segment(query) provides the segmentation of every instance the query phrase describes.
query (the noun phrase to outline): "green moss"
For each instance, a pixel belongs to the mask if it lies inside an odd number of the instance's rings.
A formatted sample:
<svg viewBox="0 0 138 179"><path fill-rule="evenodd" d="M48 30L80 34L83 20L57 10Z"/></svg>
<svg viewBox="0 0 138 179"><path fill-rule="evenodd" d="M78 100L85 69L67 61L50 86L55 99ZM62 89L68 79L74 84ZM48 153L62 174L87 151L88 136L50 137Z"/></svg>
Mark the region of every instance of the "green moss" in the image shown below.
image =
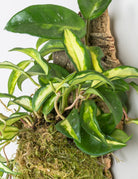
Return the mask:
<svg viewBox="0 0 138 179"><path fill-rule="evenodd" d="M74 145L71 140L69 140L64 136L55 130L54 125L47 126L45 125L40 127L35 130L31 129L25 129L21 131L19 141L18 140L19 146L17 152L17 154L15 159L16 165L17 170L23 174L15 178L22 179L64 179L62 178L69 179L83 179L81 178L90 179L102 179L107 178L103 175L104 165L100 164L99 160L83 153L78 149Z"/></svg>

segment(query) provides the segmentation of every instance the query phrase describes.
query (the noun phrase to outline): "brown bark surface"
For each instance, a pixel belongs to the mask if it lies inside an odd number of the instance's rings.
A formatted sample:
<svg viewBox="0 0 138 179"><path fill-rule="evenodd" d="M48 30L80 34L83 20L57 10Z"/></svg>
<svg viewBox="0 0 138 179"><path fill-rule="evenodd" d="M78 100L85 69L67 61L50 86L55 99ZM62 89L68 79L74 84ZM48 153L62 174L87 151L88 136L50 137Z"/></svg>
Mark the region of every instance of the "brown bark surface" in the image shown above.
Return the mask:
<svg viewBox="0 0 138 179"><path fill-rule="evenodd" d="M105 55L103 59L102 60L102 64L106 70L107 69L108 69L116 67L121 65L119 60L117 59L116 54L116 50L114 37L112 36L110 28L110 20L107 9L100 17L91 21L89 33L89 45L92 46L97 46L101 47Z"/></svg>

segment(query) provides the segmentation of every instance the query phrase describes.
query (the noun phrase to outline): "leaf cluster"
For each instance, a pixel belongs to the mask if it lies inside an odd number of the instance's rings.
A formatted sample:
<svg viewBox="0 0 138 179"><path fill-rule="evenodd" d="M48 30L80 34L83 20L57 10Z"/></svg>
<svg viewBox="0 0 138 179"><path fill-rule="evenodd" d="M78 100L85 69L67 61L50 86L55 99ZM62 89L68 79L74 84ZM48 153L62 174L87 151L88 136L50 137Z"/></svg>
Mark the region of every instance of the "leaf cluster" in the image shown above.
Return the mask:
<svg viewBox="0 0 138 179"><path fill-rule="evenodd" d="M8 117L1 114L0 117L1 146L6 144L19 134L20 129L15 125L17 121L21 123L26 127L33 128L36 121L44 118L48 123L55 122L56 129L73 141L80 150L94 157L100 156L122 148L130 138L125 132L116 127L122 119L127 109L126 103L127 93L131 84L137 90L138 86L134 82L128 83L124 80L130 78L138 78L138 69L130 66L121 66L105 71L101 64L101 60L104 55L101 48L87 45L87 27L85 22L89 23L89 21L100 16L110 4L111 0L78 0L79 7L84 19L84 20L74 12L67 8L55 5L37 5L28 7L14 15L6 25L6 30L18 33L25 33L39 37L36 45L36 49L30 48L15 48L11 50L24 53L31 58L29 60L21 61L16 65L8 61L0 62L0 68L12 69L8 83L8 94L0 93L0 98L8 98L9 102L7 108L11 105L17 105L19 109ZM64 50L75 67L75 71L70 73L62 67L53 63L52 53L58 51ZM13 96L16 85L22 91L22 84L27 78L38 87L33 96ZM2 172L6 172L10 174L15 174L5 166L2 160L0 168ZM50 118L50 114L55 114L54 121ZM85 36L86 38L85 45L81 39ZM132 120L128 122L135 122L136 124L137 120ZM38 80L33 80L35 75ZM23 108L26 112L21 112Z"/></svg>

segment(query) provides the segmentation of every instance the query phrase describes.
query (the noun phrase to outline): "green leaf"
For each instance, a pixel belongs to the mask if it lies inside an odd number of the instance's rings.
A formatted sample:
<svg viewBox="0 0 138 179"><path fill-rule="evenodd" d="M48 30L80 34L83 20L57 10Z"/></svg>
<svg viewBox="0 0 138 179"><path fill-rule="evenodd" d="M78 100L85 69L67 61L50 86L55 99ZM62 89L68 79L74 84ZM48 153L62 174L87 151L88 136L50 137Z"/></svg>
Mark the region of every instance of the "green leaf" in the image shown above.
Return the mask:
<svg viewBox="0 0 138 179"><path fill-rule="evenodd" d="M43 57L49 54L50 53L58 51L60 51L64 50L64 46L61 40L54 40L52 39L50 40L41 48L39 52L40 52L41 56L43 56Z"/></svg>
<svg viewBox="0 0 138 179"><path fill-rule="evenodd" d="M42 111L44 115L46 115L50 113L53 109L54 108L54 104L56 97L56 95L54 94L48 98L43 105L43 107Z"/></svg>
<svg viewBox="0 0 138 179"><path fill-rule="evenodd" d="M79 39L78 37L73 34L70 30L66 29L64 32L64 42L66 51L69 56L71 61L72 61L76 68L76 70L81 71L85 70L92 69L92 66L90 56L87 50L83 44Z"/></svg>
<svg viewBox="0 0 138 179"><path fill-rule="evenodd" d="M46 100L53 92L53 89L51 85L49 84L44 87L39 88L34 95L32 101L32 106L34 111L38 111L38 110L40 107ZM58 87L59 83L54 83L53 85L55 89Z"/></svg>
<svg viewBox="0 0 138 179"><path fill-rule="evenodd" d="M48 39L61 39L63 34L64 29L69 29L74 32L74 33L80 37L83 37L85 34L85 24L81 17L79 17L76 13L71 10L61 6L47 4L45 5L36 5L30 6L24 9L16 14L10 19L5 28L6 30L19 33L25 33L36 36Z"/></svg>
<svg viewBox="0 0 138 179"><path fill-rule="evenodd" d="M47 62L42 59L40 53L36 50L32 48L15 48L10 51L18 51L24 53L34 59L41 67L47 76L48 72L48 66Z"/></svg>
<svg viewBox="0 0 138 179"><path fill-rule="evenodd" d="M53 74L50 76L54 76L60 78L64 77L64 78L69 75L69 72L64 68L59 65L53 63L49 63L49 65L51 69L51 71L49 73Z"/></svg>
<svg viewBox="0 0 138 179"><path fill-rule="evenodd" d="M0 93L0 98L10 98L14 99L16 97L10 94L4 93Z"/></svg>
<svg viewBox="0 0 138 179"><path fill-rule="evenodd" d="M6 123L6 125L10 126L19 120L29 116L27 113L22 113L24 112L20 113L15 113L11 115L11 116L7 118Z"/></svg>
<svg viewBox="0 0 138 179"><path fill-rule="evenodd" d="M70 81L70 84L73 85L74 85L86 82L87 81L92 81L90 82L95 81L102 82L102 84L105 83L110 84L108 85L112 86L113 89L114 87L111 81L100 73L95 71L83 71L81 72L77 72L73 79L73 80Z"/></svg>
<svg viewBox="0 0 138 179"><path fill-rule="evenodd" d="M68 86L70 85L66 84L75 77L73 76L77 73L75 72L74 72L70 74L66 77L64 77L66 78L61 81L56 89L56 92L58 92L58 91L63 85Z"/></svg>
<svg viewBox="0 0 138 179"><path fill-rule="evenodd" d="M104 71L102 66L101 65L101 60L104 56L104 54L100 47L91 46L93 47L88 47L89 50L91 55L93 67L95 71L102 72Z"/></svg>
<svg viewBox="0 0 138 179"><path fill-rule="evenodd" d="M21 72L23 74L32 81L35 85L39 86L29 75L29 73L28 75L25 71L24 73L24 70L23 70L19 67L18 66L13 64L13 63L6 61L0 63L0 68L5 68L10 69Z"/></svg>
<svg viewBox="0 0 138 179"><path fill-rule="evenodd" d="M32 66L27 72L30 76L38 76L39 75L44 76L45 74L43 70L40 66L39 64L36 64ZM17 81L18 88L22 91L22 83L28 78L23 74L21 75L20 76Z"/></svg>
<svg viewBox="0 0 138 179"><path fill-rule="evenodd" d="M75 141L76 146L83 152L90 155L94 157L102 156L109 153L117 150L122 148L126 146L126 144L119 142L110 138L110 137L106 139L106 143L102 142L100 139L95 136L88 134L82 127L81 130L81 142Z"/></svg>
<svg viewBox="0 0 138 179"><path fill-rule="evenodd" d="M30 112L34 111L33 110L32 107L32 98L28 96L21 96L19 97L14 99L13 102L26 110Z"/></svg>
<svg viewBox="0 0 138 179"><path fill-rule="evenodd" d="M104 142L105 142L105 137L102 133L96 118L97 111L97 107L95 103L93 102L95 101L89 100L85 101L82 102L84 103L82 103L80 111L81 123L82 128L84 128L87 133L91 134L89 135L94 135L98 137Z"/></svg>
<svg viewBox="0 0 138 179"><path fill-rule="evenodd" d="M43 38L39 38L37 41L36 46L37 51L39 47L44 43L48 41L48 39Z"/></svg>
<svg viewBox="0 0 138 179"><path fill-rule="evenodd" d="M67 117L66 119L61 121L56 124L56 129L60 132L65 135L69 138L72 138L79 142L81 141L80 132L80 118L76 109L73 109Z"/></svg>
<svg viewBox="0 0 138 179"><path fill-rule="evenodd" d="M45 75L44 71L43 70L39 64L34 64L31 68L27 70L27 72L30 76L41 75Z"/></svg>
<svg viewBox="0 0 138 179"><path fill-rule="evenodd" d="M1 113L0 114L0 124L2 124L6 125L6 119L9 118Z"/></svg>
<svg viewBox="0 0 138 179"><path fill-rule="evenodd" d="M0 153L0 162L2 163L6 163L7 162L6 158L4 158Z"/></svg>
<svg viewBox="0 0 138 179"><path fill-rule="evenodd" d="M123 114L122 106L121 102L115 92L113 91L109 88L107 88L103 86L104 87L100 87L96 89L92 88L90 88L87 90L86 90L85 94L94 94L100 97L107 105L113 117L114 123L116 125L121 121Z"/></svg>
<svg viewBox="0 0 138 179"><path fill-rule="evenodd" d="M1 178L4 174L5 173L0 171L0 176Z"/></svg>
<svg viewBox="0 0 138 179"><path fill-rule="evenodd" d="M138 84L134 83L136 82L131 82L129 83L138 93Z"/></svg>
<svg viewBox="0 0 138 179"><path fill-rule="evenodd" d="M117 79L119 80L114 80L113 83L115 87L115 90L118 91L123 91L124 92L129 91L130 87L129 89L129 84L125 81L122 79Z"/></svg>
<svg viewBox="0 0 138 179"><path fill-rule="evenodd" d="M98 116L97 115L97 120L102 131L105 135L110 135L112 133L116 126L114 120L114 119L111 113L105 113L103 114L102 114Z"/></svg>
<svg viewBox="0 0 138 179"><path fill-rule="evenodd" d="M105 71L104 73L103 71L103 75L104 75L111 80L123 79L132 78L138 78L138 69L134 67L126 66L121 66Z"/></svg>
<svg viewBox="0 0 138 179"><path fill-rule="evenodd" d="M13 175L17 175L19 173L14 172L1 162L0 163L0 171L6 173Z"/></svg>
<svg viewBox="0 0 138 179"><path fill-rule="evenodd" d="M78 0L79 7L81 12L85 19L93 19L99 17L107 8L111 1L112 0Z"/></svg>
<svg viewBox="0 0 138 179"><path fill-rule="evenodd" d="M22 73L21 71L17 70L18 71L14 70L13 70L10 75L8 82L8 90L9 94L13 94L15 87L16 84L18 79ZM32 62L30 60L25 60L27 61L23 61L16 65L20 67L18 68L21 68L23 70Z"/></svg>
<svg viewBox="0 0 138 179"><path fill-rule="evenodd" d="M120 142L125 143L129 140L130 140L131 136L130 137L123 131L119 129L115 129L111 135L110 136L116 140Z"/></svg>
<svg viewBox="0 0 138 179"><path fill-rule="evenodd" d="M0 124L0 132L1 136L0 134L0 140L10 140L16 136L19 130L17 127L11 126L6 125L6 127L4 124Z"/></svg>
<svg viewBox="0 0 138 179"><path fill-rule="evenodd" d="M127 110L129 104L128 103L128 96L127 92L121 91L116 91L116 93L119 98L121 102L123 107Z"/></svg>
<svg viewBox="0 0 138 179"><path fill-rule="evenodd" d="M132 124L130 123L138 125L138 118L136 119L131 119L125 123L130 124Z"/></svg>

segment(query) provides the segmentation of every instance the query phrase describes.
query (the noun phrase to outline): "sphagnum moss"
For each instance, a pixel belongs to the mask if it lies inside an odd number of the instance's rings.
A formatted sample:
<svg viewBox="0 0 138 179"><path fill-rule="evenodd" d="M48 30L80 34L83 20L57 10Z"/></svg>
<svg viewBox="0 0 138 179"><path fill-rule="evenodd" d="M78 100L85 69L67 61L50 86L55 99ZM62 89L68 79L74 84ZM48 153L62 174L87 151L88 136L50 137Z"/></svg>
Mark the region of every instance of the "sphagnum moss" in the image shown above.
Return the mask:
<svg viewBox="0 0 138 179"><path fill-rule="evenodd" d="M21 172L22 174L15 178L22 179L64 179L62 178L69 179L79 179L83 178L88 179L101 179L106 178L103 174L104 166L99 162L97 158L93 158L90 156L85 154L75 147L72 141L68 139L60 133L55 130L54 125L49 126L45 125L40 127L35 130L31 129L22 130L20 133L19 144L15 161L16 161L16 166L17 170Z"/></svg>

